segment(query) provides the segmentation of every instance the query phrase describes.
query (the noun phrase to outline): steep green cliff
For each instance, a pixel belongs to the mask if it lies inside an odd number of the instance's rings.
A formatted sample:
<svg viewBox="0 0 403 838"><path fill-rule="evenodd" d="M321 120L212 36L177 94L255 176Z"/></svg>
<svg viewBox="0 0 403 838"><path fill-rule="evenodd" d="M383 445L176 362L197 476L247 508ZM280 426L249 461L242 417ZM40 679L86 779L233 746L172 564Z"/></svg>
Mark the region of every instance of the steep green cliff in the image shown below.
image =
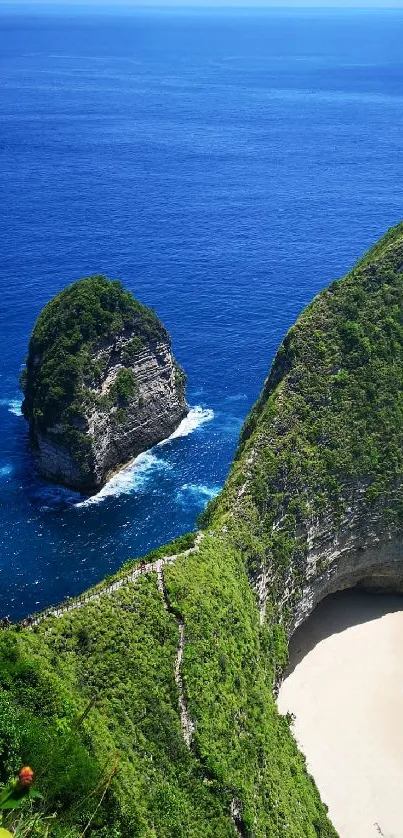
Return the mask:
<svg viewBox="0 0 403 838"><path fill-rule="evenodd" d="M38 772L37 785L44 795L43 816L56 815L48 824L50 836L148 836L188 838L221 838L238 835L259 838L330 838L336 835L294 740L288 719L278 716L274 699L275 687L287 661L287 636L328 590L360 583L399 589L403 579L401 537L403 442L403 224L391 231L349 275L319 295L303 313L282 344L258 402L244 426L237 455L225 488L206 513L202 537L182 539L147 558L145 569L134 562L81 598L42 618L30 630L5 629L0 636L0 743L4 781L26 761ZM45 836L46 822L42 819L35 834Z"/></svg>

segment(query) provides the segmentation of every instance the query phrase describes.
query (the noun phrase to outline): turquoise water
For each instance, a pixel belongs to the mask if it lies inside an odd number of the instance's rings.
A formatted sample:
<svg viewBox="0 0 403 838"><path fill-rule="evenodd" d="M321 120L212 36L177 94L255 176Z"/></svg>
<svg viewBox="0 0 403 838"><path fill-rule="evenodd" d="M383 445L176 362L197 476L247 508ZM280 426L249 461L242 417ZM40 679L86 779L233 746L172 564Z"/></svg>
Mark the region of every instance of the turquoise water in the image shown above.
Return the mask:
<svg viewBox="0 0 403 838"><path fill-rule="evenodd" d="M14 13L4 7L0 12L1 263L0 398L0 612L16 617L75 593L117 568L128 556L136 556L195 526L197 515L226 479L242 421L256 398L280 340L305 304L331 280L343 274L385 229L402 218L403 96L402 92L403 12L136 12ZM188 374L188 399L194 411L178 437L146 454L91 501L47 484L36 475L27 446L27 429L19 413L18 375L34 320L46 301L70 281L96 271L120 278L142 302L153 306L170 331L176 356Z"/></svg>

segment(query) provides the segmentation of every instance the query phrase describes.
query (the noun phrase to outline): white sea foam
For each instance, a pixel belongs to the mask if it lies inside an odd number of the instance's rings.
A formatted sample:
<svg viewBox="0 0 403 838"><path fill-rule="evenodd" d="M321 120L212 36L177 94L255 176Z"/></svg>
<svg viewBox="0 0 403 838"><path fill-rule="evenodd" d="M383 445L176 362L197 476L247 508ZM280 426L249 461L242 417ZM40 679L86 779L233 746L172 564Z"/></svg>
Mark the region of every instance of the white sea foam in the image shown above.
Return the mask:
<svg viewBox="0 0 403 838"><path fill-rule="evenodd" d="M191 408L188 414L182 421L178 427L167 439L162 441L159 445L165 445L171 440L181 437L185 437L189 435L204 423L211 421L214 417L214 410L203 408L200 406L196 406Z"/></svg>
<svg viewBox="0 0 403 838"><path fill-rule="evenodd" d="M189 435L205 422L211 421L214 417L214 411L195 405L171 436L157 445L153 451L147 451L141 454L131 463L111 478L99 493L75 504L76 509L103 502L107 498L112 496L117 497L123 494L129 494L137 491L141 491L154 472L170 469L170 463L153 453L156 449L166 444L171 440Z"/></svg>
<svg viewBox="0 0 403 838"><path fill-rule="evenodd" d="M177 493L177 501L186 503L189 498L194 502L199 503L204 503L216 497L221 490L221 486L209 486L202 484L198 484L186 483L181 486Z"/></svg>
<svg viewBox="0 0 403 838"><path fill-rule="evenodd" d="M6 407L9 412L17 416L21 416L22 400L18 398L11 399L3 398L0 401L0 406Z"/></svg>
<svg viewBox="0 0 403 838"><path fill-rule="evenodd" d="M131 463L112 477L98 493L74 505L76 508L85 507L103 502L107 498L112 496L117 497L123 494L129 494L135 491L140 491L144 486L150 477L152 472L165 470L170 468L169 463L158 457L150 451L141 454Z"/></svg>
<svg viewBox="0 0 403 838"><path fill-rule="evenodd" d="M6 465L1 467L0 468L0 479L4 479L10 476L13 470L11 465Z"/></svg>

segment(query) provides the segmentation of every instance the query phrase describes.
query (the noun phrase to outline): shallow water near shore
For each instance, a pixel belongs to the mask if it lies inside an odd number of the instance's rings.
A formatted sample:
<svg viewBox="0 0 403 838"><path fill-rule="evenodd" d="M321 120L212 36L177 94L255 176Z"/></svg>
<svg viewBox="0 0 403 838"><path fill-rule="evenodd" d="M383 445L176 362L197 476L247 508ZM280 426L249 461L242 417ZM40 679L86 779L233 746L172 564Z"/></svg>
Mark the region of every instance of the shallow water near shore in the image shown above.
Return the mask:
<svg viewBox="0 0 403 838"><path fill-rule="evenodd" d="M341 838L403 838L403 809L402 800L403 778L403 597L371 594L351 590L326 598L295 634L290 643L290 667L279 692L278 705L281 713L292 712L295 716L293 731L324 801L329 806L329 815Z"/></svg>

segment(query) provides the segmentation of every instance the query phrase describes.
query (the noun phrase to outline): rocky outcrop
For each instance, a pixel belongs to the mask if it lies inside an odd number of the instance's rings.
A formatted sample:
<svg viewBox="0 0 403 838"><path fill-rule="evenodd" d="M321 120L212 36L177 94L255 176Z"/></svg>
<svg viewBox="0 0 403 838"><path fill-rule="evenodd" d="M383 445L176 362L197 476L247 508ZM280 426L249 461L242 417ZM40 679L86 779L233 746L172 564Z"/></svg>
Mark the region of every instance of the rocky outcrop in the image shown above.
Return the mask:
<svg viewBox="0 0 403 838"><path fill-rule="evenodd" d="M308 534L308 549L306 559L306 583L299 592L298 601L294 603L289 629L291 635L323 598L338 591L357 586L368 590L388 592L403 593L403 533L400 527L396 529L387 519L384 508L380 506L370 510L365 502L366 485L357 484L347 501L343 518L335 532L330 515L317 521Z"/></svg>
<svg viewBox="0 0 403 838"><path fill-rule="evenodd" d="M72 352L66 353L60 349L65 309L77 308L74 294L57 313L58 326L57 343L53 339L54 327L48 329L48 341L56 343L54 348L58 363L56 370L52 367L48 344L42 340L36 347L36 328L31 339L25 384L24 413L29 422L32 447L38 468L44 477L88 493L97 491L114 471L171 434L177 427L188 411L185 396L185 376L173 357L169 336L154 314L134 301L111 329L108 321L108 334L92 334L88 341L82 334L80 315L84 322L92 300L76 318L82 336ZM98 277L80 281L87 293L89 283L97 301L115 284ZM49 379L49 368L52 378L48 385L59 395L57 399L41 401L44 380ZM115 316L116 301L114 292L110 301L101 298L108 314L111 308ZM74 386L70 388L63 367L75 372ZM38 325L43 329L44 325L39 318ZM46 318L47 308L41 316Z"/></svg>
<svg viewBox="0 0 403 838"><path fill-rule="evenodd" d="M403 530L388 520L385 508L380 502L374 510L365 502L368 485L364 482L358 482L353 486L349 486L345 498L344 515L335 528L334 516L329 512L312 522L306 533L305 571L302 583L296 584L291 572L277 603L281 613L289 613L287 628L289 637L303 623L322 599L338 591L353 587L358 587L375 592L403 593ZM266 614L266 604L274 572L268 573L267 568L255 574L254 583L258 596L262 621Z"/></svg>
<svg viewBox="0 0 403 838"><path fill-rule="evenodd" d="M64 446L63 435L57 426L47 428L45 432L38 432L35 459L42 474L46 477L85 491L97 490L116 469L170 435L188 412L182 387L178 385L178 371L168 342L145 346L130 365L123 362L124 351L132 339L131 335L114 337L113 342L99 350L94 356L95 363L100 357L105 365L105 372L98 386L93 385L89 390L85 418L79 424L79 429L90 440L91 446L89 474L85 474L73 454ZM122 370L129 370L133 373L134 383L133 393L119 403L119 396L112 406L108 399Z"/></svg>
<svg viewBox="0 0 403 838"><path fill-rule="evenodd" d="M403 263L403 224L390 231L344 279L334 283L308 306L285 338L274 361L261 396L245 423L235 463L223 495L217 500L218 512L227 517L226 527L246 557L260 607L261 622L277 620L290 636L325 596L352 586L403 593Z"/></svg>

